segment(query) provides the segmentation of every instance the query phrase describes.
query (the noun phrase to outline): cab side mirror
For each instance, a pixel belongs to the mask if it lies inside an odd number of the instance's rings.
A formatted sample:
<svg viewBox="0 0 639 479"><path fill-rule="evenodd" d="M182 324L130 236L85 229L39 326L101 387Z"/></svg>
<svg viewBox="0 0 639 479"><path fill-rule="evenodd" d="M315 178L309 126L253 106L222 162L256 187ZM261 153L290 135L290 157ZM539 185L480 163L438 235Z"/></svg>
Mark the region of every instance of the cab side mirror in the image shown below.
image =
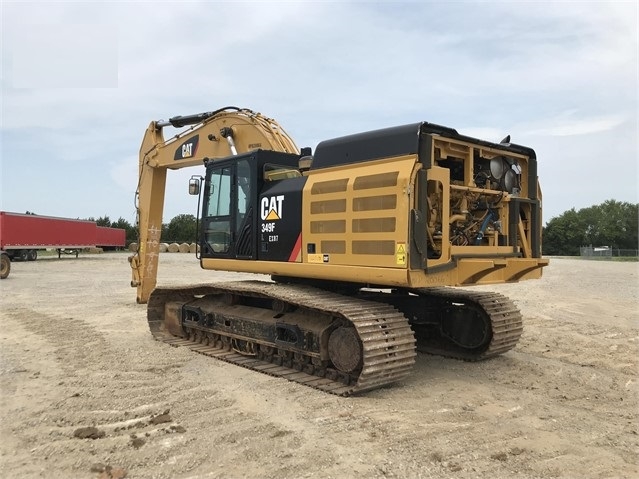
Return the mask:
<svg viewBox="0 0 639 479"><path fill-rule="evenodd" d="M190 178L189 183L189 195L199 195L200 191L200 177L195 177L195 176Z"/></svg>

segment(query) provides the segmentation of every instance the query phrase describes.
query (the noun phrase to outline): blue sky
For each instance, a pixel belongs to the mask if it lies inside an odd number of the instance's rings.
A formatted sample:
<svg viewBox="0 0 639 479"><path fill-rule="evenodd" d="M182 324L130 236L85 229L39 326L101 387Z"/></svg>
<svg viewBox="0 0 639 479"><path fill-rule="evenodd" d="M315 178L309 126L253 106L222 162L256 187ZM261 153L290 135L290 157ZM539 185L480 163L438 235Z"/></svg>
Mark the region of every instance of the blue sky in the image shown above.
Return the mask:
<svg viewBox="0 0 639 479"><path fill-rule="evenodd" d="M322 139L423 120L448 126L468 135L497 142L510 133L513 142L533 147L537 152L546 221L573 207L578 209L612 199L637 203L638 17L637 2L188 2L1 2L2 29L0 210L77 218L105 216L135 221L134 199L140 142L149 121L212 110L229 105L253 109L277 120L300 146L316 146ZM195 214L196 200L187 194L187 179L199 169L169 172L164 222L181 213Z"/></svg>

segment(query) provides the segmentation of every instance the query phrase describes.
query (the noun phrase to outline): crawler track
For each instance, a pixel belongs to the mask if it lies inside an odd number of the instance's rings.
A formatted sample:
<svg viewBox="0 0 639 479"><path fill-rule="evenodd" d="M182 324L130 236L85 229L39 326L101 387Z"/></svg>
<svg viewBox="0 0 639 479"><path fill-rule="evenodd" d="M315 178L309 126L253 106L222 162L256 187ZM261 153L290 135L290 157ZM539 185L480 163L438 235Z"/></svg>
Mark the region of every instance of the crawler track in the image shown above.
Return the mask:
<svg viewBox="0 0 639 479"><path fill-rule="evenodd" d="M479 311L486 316L486 321L491 327L489 342L485 346L472 350L459 349L444 341L435 342L419 341L417 347L417 351L468 361L478 361L490 358L505 353L516 345L523 331L522 314L512 300L498 293L473 291L449 288L422 288L409 290L433 305L437 310L437 314L446 314L447 309L458 303L473 306Z"/></svg>
<svg viewBox="0 0 639 479"><path fill-rule="evenodd" d="M340 295L311 287L298 285L285 285L253 281L173 288L156 288L148 301L148 318L150 330L156 339L175 346L183 346L200 353L240 366L274 376L280 377L336 395L347 396L377 388L398 381L409 374L416 357L414 335L405 316L390 305ZM282 356L261 354L249 355L231 347L233 340L244 339L229 337L196 328L185 328L181 338L169 333L164 322L165 304L170 301L188 301L199 296L224 294L248 297L269 298L325 315L329 314L355 328L358 342L361 346L362 366L355 373L345 374L332 368L316 367L303 357L303 352L297 355L298 361L282 360Z"/></svg>
<svg viewBox="0 0 639 479"><path fill-rule="evenodd" d="M469 361L479 361L505 353L516 345L523 331L521 312L510 299L500 294L449 288L426 288L406 290L411 295L394 299L395 307L385 293L370 294L359 297L344 296L309 286L244 281L240 282L155 289L148 303L148 318L150 330L156 339L175 346L187 347L192 350L227 362L270 375L283 378L337 395L348 396L380 387L397 381L408 375L415 360L416 351ZM334 366L318 367L304 351L286 354L270 346L271 354L262 354L258 345L252 355L234 346L234 342L252 339L231 334L227 336L192 323L169 329L164 322L165 304L172 301L187 303L197 297L226 294L238 296L276 300L320 314L333 316L353 327L357 335L357 343L361 345L362 367L349 374L338 371ZM479 315L484 323L486 339L480 346L473 348L460 347L442 336L422 335L420 331L421 320L425 319L427 324L433 318L445 318L454 310L459 319L461 313L464 321L472 322L473 316ZM403 302L417 302L422 317L413 322L418 342L409 323L412 313L403 308Z"/></svg>

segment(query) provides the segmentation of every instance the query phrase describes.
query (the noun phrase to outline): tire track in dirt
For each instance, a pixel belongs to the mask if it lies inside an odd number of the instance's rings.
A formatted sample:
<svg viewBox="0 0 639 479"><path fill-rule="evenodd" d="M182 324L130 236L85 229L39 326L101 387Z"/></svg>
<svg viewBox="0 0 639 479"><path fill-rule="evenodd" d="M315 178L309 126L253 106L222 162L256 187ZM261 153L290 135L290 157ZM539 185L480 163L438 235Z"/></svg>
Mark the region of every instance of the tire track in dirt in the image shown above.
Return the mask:
<svg viewBox="0 0 639 479"><path fill-rule="evenodd" d="M511 352L504 357L477 365L436 358L418 357L418 372L414 383L408 383L402 388L370 394L376 397L375 408L368 402L362 409L354 408L348 419L350 427L372 433L368 441L378 443L378 450L384 451L384 458L374 471L376 475L389 475L392 470L399 477L480 477L484 476L530 478L567 476L565 471L588 469L588 477L611 477L610 471L616 471L614 477L634 477L637 470L637 429L634 420L633 405L622 402L616 392L593 381L592 388L600 397L583 398L573 393L583 390L588 373L578 366L562 375L549 374L547 366L525 353ZM339 417L332 420L335 438L349 429ZM535 385L527 381L533 376L544 380ZM409 409L405 406L419 404L421 395L423 408ZM429 392L424 394L423 384L429 384ZM428 363L428 374L424 374L424 363ZM482 430L481 440L475 433ZM632 395L627 395L627 401L633 401Z"/></svg>
<svg viewBox="0 0 639 479"><path fill-rule="evenodd" d="M6 472L19 466L26 477L72 469L75 477L95 477L90 468L96 463L124 467L132 478L138 469L145 471L142 477L169 477L203 467L208 470L211 464L219 464L220 477L228 477L229 472L250 464L256 467L268 462L272 469L263 477L276 477L291 467L277 464L283 459L290 459L294 451L305 447L303 426L287 427L286 421L248 409L238 413L233 389L225 385L226 394L203 377L222 373L236 374L256 374L196 354L184 349L172 348L144 336L144 349L153 349L145 361L140 361L140 352L121 347L91 324L72 316L43 314L29 309L11 309L4 312L4 318L47 347L40 351L49 365L46 380L56 384L57 397L42 397L36 412L22 422L27 428L15 428L9 433L16 438L15 454L3 463ZM210 440L218 446L203 454L188 454L188 444L198 443L198 431L208 427L217 422L219 428ZM91 427L102 437L81 439L73 436L77 430ZM333 461L331 452L317 451L318 464L330 465ZM260 376L256 383L282 381L274 378ZM179 469L172 469L170 465L179 465Z"/></svg>
<svg viewBox="0 0 639 479"><path fill-rule="evenodd" d="M155 356L152 363L139 363L139 358L112 344L94 327L79 319L70 316L48 315L25 309L14 309L3 312L4 319L17 323L31 337L38 337L47 347L33 354L43 353L49 362L54 362L41 377L37 373L34 380L56 381L58 393L56 397L42 397L34 415L22 422L24 426L10 431L20 449L30 451L26 459L23 454L8 458L2 467L9 472L17 460L28 469L29 461L33 462L32 473L40 472L44 466L53 475L58 467L89 473L92 463L83 458L61 465L55 457L95 456L96 462L125 464L129 468L137 462L130 458L129 451L138 449L148 443L159 443L160 447L147 457L150 461L175 444L187 441L183 434L186 430L169 414L163 414L174 406L187 401L201 385L197 382L185 383L180 377L179 369L191 358L171 348L163 354ZM75 438L75 430L92 426L103 436L97 440ZM119 365L115 374L113 364Z"/></svg>
<svg viewBox="0 0 639 479"><path fill-rule="evenodd" d="M593 367L613 375L625 376L629 379L634 378L639 367L639 329L623 329L611 326L605 328L601 325L585 323L568 323L546 318L533 317L528 319L518 349L524 348L531 353L547 359L555 359L578 366ZM583 351L590 351L588 355L584 356Z"/></svg>
<svg viewBox="0 0 639 479"><path fill-rule="evenodd" d="M90 469L93 462L125 467L129 478L255 477L264 478L392 477L474 479L480 477L535 479L548 477L637 478L637 389L632 370L637 363L636 266L563 260L554 261L541 281L481 287L514 297L524 313L524 336L517 347L502 357L476 365L419 354L413 375L397 384L356 398L337 398L152 341L146 326L144 306L134 304L125 255L112 254L90 261L40 261L25 265L2 284L0 383L3 392L1 418L0 477L97 477ZM236 279L201 270L192 258L164 255L161 281L177 284ZM93 425L106 432L103 438L92 440L72 437L75 429ZM167 410L172 422L150 424L151 418ZM47 320L41 328L30 323L31 309ZM171 425L185 427L185 433L161 431ZM136 450L131 434L144 441ZM71 337L82 337L77 345Z"/></svg>

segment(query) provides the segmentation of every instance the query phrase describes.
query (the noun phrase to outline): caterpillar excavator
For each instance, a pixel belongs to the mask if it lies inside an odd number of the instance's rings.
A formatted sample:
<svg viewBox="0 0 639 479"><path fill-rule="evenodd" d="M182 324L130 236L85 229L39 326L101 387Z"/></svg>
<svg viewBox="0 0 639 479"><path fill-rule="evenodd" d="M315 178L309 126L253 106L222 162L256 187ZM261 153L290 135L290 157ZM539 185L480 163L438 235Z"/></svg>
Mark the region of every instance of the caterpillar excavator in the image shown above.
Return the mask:
<svg viewBox="0 0 639 479"><path fill-rule="evenodd" d="M494 357L514 348L522 332L522 316L514 303L503 295L464 288L476 285L508 283L540 278L548 260L541 257L541 196L534 150L511 142L508 136L500 144L464 136L453 129L425 121L321 141L314 150L299 147L276 121L248 109L228 107L214 111L150 122L140 148L137 196L139 248L130 259L138 303L147 303L148 323L154 338L257 371L293 381L344 397L378 388L408 376L418 351L471 361ZM199 195L203 207L198 209L199 261L203 269L265 274L265 281L223 282L174 287L156 286L162 217L167 169L203 166L204 176L195 175L189 182L189 193ZM183 128L177 135L165 140L164 127Z"/></svg>

